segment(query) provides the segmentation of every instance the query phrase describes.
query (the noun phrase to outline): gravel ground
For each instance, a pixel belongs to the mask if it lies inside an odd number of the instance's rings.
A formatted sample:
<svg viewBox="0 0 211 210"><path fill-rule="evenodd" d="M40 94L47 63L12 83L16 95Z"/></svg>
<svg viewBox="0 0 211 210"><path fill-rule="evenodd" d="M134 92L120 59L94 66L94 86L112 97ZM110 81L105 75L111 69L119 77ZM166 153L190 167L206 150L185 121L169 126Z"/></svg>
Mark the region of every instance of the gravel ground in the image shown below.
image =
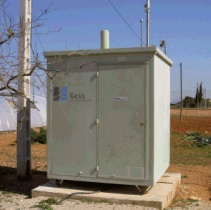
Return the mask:
<svg viewBox="0 0 211 210"><path fill-rule="evenodd" d="M156 210L156 208L143 207L136 205L123 205L107 203L101 203L82 201L75 200L71 199L68 199L63 201L61 205L50 205L53 210L75 209L73 210L93 210L97 209L108 210L128 210L132 209L145 210ZM33 206L39 205L40 202L49 198L41 196L31 199L24 195L14 194L15 193L4 194L3 195L1 191L0 196L0 210L25 210L46 209L50 210L50 208L39 207L35 207ZM199 202L195 202L188 206L185 206L187 210L211 210L211 204L210 202L198 201ZM169 208L168 209L174 210L178 210L184 208L184 206L179 207ZM56 200L60 200L58 197Z"/></svg>

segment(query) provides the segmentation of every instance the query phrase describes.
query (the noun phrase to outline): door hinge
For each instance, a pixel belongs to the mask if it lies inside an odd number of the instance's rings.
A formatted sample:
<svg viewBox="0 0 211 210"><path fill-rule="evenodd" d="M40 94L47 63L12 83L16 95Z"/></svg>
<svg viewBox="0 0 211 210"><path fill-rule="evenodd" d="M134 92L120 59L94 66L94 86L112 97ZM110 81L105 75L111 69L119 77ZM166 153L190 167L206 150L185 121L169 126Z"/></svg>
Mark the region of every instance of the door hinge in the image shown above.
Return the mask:
<svg viewBox="0 0 211 210"><path fill-rule="evenodd" d="M97 166L96 169L96 171L99 171L99 166Z"/></svg>
<svg viewBox="0 0 211 210"><path fill-rule="evenodd" d="M97 118L96 123L99 124L99 119L98 120Z"/></svg>
<svg viewBox="0 0 211 210"><path fill-rule="evenodd" d="M99 76L99 70L96 75L98 78Z"/></svg>

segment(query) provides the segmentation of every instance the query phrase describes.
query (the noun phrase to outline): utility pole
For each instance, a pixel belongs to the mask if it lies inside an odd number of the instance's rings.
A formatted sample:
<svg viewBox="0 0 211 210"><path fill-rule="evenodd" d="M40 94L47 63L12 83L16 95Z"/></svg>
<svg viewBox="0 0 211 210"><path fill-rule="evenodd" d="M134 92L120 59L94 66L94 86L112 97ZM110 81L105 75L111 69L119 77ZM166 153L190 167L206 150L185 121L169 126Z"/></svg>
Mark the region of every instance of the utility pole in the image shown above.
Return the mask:
<svg viewBox="0 0 211 210"><path fill-rule="evenodd" d="M180 121L182 121L182 112L183 106L182 93L182 63L180 63L180 80L181 94L181 103L180 116Z"/></svg>
<svg viewBox="0 0 211 210"><path fill-rule="evenodd" d="M18 109L17 114L17 178L20 180L28 180L31 176L31 136L30 129L31 125L30 116L30 76L25 76L23 77L19 76L18 81L18 89L22 94L26 96L26 98L22 97L23 96L18 95L17 100ZM18 75L22 75L30 72L30 61L31 39L31 0L20 0L20 20L19 33L20 31L18 54Z"/></svg>
<svg viewBox="0 0 211 210"><path fill-rule="evenodd" d="M147 19L147 39L146 44L148 48L149 46L149 32L150 18L150 0L147 0L147 2L145 6L145 8Z"/></svg>
<svg viewBox="0 0 211 210"><path fill-rule="evenodd" d="M143 47L143 19L140 20L141 26L141 47Z"/></svg>
<svg viewBox="0 0 211 210"><path fill-rule="evenodd" d="M197 84L197 91L198 89L197 94L197 114L199 114L199 96L198 83Z"/></svg>
<svg viewBox="0 0 211 210"><path fill-rule="evenodd" d="M204 96L205 89L202 89L202 96ZM203 106L203 110L204 112L205 105ZM203 97L202 98L203 100Z"/></svg>
<svg viewBox="0 0 211 210"><path fill-rule="evenodd" d="M207 103L206 96L207 92L206 91L206 87L205 89L205 108L207 108Z"/></svg>

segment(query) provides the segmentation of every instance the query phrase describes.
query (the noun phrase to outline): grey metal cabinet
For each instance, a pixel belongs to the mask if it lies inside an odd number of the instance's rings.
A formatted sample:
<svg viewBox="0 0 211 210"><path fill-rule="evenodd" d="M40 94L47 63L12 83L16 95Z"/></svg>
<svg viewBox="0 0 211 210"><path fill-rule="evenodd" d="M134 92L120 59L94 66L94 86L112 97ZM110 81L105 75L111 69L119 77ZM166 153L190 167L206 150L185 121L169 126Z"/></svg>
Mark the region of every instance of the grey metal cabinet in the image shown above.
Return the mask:
<svg viewBox="0 0 211 210"><path fill-rule="evenodd" d="M43 52L48 61L48 68L51 75L55 75L57 70L63 70L64 74L60 73L55 76L55 80L48 80L47 112L47 116L48 178L58 179L123 184L134 185L153 186L163 174L169 165L170 154L170 68L172 61L156 47L150 47L146 48L133 48L93 50L87 51L83 50L68 57L73 51ZM84 63L82 68L74 68Z"/></svg>

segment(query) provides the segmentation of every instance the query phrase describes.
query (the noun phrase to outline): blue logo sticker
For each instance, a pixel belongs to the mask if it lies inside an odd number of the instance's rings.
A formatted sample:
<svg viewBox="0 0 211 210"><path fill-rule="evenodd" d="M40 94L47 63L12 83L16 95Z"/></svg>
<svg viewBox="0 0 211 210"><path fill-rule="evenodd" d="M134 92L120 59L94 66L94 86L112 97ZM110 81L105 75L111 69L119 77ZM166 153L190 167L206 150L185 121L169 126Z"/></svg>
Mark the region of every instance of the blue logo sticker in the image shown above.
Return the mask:
<svg viewBox="0 0 211 210"><path fill-rule="evenodd" d="M61 88L61 89L58 87L54 87L54 101L67 101L68 99L67 95L68 97L68 87L66 86L64 87Z"/></svg>

